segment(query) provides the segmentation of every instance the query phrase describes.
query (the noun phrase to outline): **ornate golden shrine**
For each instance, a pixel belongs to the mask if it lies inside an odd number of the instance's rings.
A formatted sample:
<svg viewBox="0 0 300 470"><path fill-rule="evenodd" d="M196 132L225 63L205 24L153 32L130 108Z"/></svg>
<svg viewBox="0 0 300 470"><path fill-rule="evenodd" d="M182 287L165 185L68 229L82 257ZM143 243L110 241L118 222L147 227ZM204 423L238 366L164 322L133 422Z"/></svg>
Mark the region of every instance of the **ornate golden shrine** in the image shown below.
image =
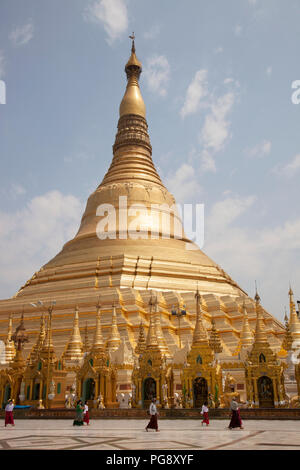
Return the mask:
<svg viewBox="0 0 300 470"><path fill-rule="evenodd" d="M134 367L132 375L133 388L132 407L148 407L152 399L156 398L158 405L168 409L172 403L173 391L173 378L171 366L167 364L167 359L159 346L157 338L157 320L158 316L157 303L157 297L154 301L151 296L149 303L150 309L150 322L146 342L144 345L144 337L142 328L140 328L139 342L137 346L136 351L139 355ZM155 312L151 311L153 306L155 306Z"/></svg>
<svg viewBox="0 0 300 470"><path fill-rule="evenodd" d="M216 404L218 404L219 397L222 390L222 379L221 366L215 361L213 348L209 345L207 332L202 322L201 307L201 299L198 290L195 295L196 301L196 322L191 349L187 356L187 364L183 367L182 376L183 403L186 408L200 408L205 401L209 402L209 395L212 395ZM221 345L219 341L213 341L218 337L214 329L211 340L211 345L216 347L216 351L220 351Z"/></svg>
<svg viewBox="0 0 300 470"><path fill-rule="evenodd" d="M252 349L246 362L245 369L247 396L247 400L255 407L269 408L278 407L285 397L284 382L284 364L278 360L276 355L271 349L267 339L261 305L260 304L260 298L257 292L255 297L257 318L254 342Z"/></svg>
<svg viewBox="0 0 300 470"><path fill-rule="evenodd" d="M95 408L101 403L106 407L114 408L118 406L116 399L116 368L112 366L110 356L105 347L102 335L100 314L101 316L100 305L98 305L97 310L95 335L91 351L87 353L83 361L83 364L76 370L77 396L89 402L89 405Z"/></svg>

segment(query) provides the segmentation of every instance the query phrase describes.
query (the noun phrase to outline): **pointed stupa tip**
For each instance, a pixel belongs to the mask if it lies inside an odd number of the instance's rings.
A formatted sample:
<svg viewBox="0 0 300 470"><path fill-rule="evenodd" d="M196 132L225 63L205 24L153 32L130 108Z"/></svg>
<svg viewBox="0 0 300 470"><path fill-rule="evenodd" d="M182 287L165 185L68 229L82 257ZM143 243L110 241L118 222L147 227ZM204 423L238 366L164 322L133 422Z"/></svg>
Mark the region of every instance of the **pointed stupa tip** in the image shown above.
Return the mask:
<svg viewBox="0 0 300 470"><path fill-rule="evenodd" d="M127 84L126 90L120 105L119 112L120 118L123 116L132 114L142 116L144 119L146 116L146 111L145 104L142 97L139 86L138 82L140 75L142 71L142 66L141 62L137 58L135 52L135 45L134 41L135 37L133 32L132 36L129 36L132 41L131 55L125 67L125 71L127 76L128 83Z"/></svg>
<svg viewBox="0 0 300 470"><path fill-rule="evenodd" d="M260 303L260 299L261 300L257 290L257 285L255 280L255 292L256 290L255 296L254 298L257 303Z"/></svg>

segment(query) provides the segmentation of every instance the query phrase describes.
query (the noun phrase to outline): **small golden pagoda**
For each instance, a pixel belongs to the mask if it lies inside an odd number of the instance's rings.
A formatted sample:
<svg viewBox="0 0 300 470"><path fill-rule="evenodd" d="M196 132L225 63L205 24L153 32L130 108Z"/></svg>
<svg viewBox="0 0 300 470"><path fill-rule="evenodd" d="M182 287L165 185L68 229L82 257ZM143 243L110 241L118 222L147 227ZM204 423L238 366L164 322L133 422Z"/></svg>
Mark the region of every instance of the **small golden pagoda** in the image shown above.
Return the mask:
<svg viewBox="0 0 300 470"><path fill-rule="evenodd" d="M285 366L278 360L276 355L272 350L268 341L265 327L264 318L260 302L260 298L256 290L255 300L256 304L256 313L257 317L254 341L251 351L245 365L247 400L252 403L255 407L268 408L278 407L281 402L283 402L285 396L284 383L284 370Z"/></svg>
<svg viewBox="0 0 300 470"><path fill-rule="evenodd" d="M182 371L182 388L184 400L184 407L188 407L201 408L204 402L208 402L209 393L218 401L219 395L222 390L222 375L220 366L214 359L214 354L213 345L219 352L220 346L220 342L215 340L209 344L208 335L202 320L201 303L201 297L198 289L195 295L196 303L196 310L197 314L191 349L187 356L187 362Z"/></svg>
<svg viewBox="0 0 300 470"><path fill-rule="evenodd" d="M76 375L76 385L77 397L81 397L84 401L88 401L90 407L98 407L100 403L105 407L113 408L118 406L116 399L116 369L111 365L109 353L105 346L102 335L101 324L101 308L99 304L97 307L95 335L91 349L85 356L81 365L77 370Z"/></svg>
<svg viewBox="0 0 300 470"><path fill-rule="evenodd" d="M11 362L14 358L16 354L16 350L15 347L14 342L12 339L12 315L10 315L9 320L8 330L7 334L7 338L5 342L5 363L7 364Z"/></svg>
<svg viewBox="0 0 300 470"><path fill-rule="evenodd" d="M157 327L158 299L151 296L149 301L150 321L146 342L146 349L141 342L137 349L139 356L132 373L133 391L132 403L133 407L149 407L151 400L156 397L158 405L169 409L173 393L173 380L171 366L167 364L167 359L159 346L157 335ZM142 335L140 329L140 340L142 341Z"/></svg>
<svg viewBox="0 0 300 470"><path fill-rule="evenodd" d="M66 348L63 354L63 359L67 362L72 361L76 361L76 362L80 361L83 357L83 345L80 332L79 325L79 315L78 308L76 305L75 312L72 332Z"/></svg>

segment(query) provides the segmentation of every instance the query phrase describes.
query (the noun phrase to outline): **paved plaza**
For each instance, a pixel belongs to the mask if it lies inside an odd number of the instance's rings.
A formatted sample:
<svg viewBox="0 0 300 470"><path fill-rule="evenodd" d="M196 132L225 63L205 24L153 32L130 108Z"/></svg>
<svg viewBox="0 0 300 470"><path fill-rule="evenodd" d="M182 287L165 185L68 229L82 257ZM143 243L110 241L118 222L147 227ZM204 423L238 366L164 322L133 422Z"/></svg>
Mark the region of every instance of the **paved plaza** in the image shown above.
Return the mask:
<svg viewBox="0 0 300 470"><path fill-rule="evenodd" d="M227 430L228 420L213 420L208 428L201 426L201 422L197 420L159 420L160 432L150 431L146 433L145 428L147 421L135 419L127 420L111 419L93 420L89 426L79 427L72 427L72 420L50 420L16 420L14 428L9 426L5 429L3 421L0 430L0 450L29 449L63 450L61 449L78 450L136 450L140 449L159 450L264 450L269 449L286 450L300 450L300 421L250 420L244 422L245 430Z"/></svg>

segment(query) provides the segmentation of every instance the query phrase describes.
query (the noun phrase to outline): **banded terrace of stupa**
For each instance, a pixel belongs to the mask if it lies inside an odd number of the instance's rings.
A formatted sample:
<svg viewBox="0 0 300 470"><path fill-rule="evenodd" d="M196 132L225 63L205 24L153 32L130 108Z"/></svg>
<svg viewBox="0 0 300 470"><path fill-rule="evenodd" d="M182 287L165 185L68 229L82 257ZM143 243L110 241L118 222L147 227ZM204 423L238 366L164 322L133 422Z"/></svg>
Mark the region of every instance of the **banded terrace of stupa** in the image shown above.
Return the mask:
<svg viewBox="0 0 300 470"><path fill-rule="evenodd" d="M111 203L116 209L119 222L119 196L127 196L128 207L143 204L149 209L152 204L172 206L176 201L163 184L154 166L144 103L139 86L139 78L143 67L136 56L133 39L131 55L125 67L127 78L127 87L120 105L118 127L114 145L112 162L101 183L88 199L78 232L73 239L67 242L59 253L30 278L12 298L0 301L0 339L5 341L10 317L10 331L19 324L22 311L29 340L24 349L25 355L31 351L39 334L42 314L46 313L48 305L55 300L52 318L53 340L56 354L63 353L73 330L74 314L76 308L76 330L91 340L96 328L97 305L101 304L101 322L103 338L106 343L116 341L116 348L122 339L136 348L141 321L147 330L150 322L149 301L152 292L157 296L160 319L156 332L159 344L168 357L178 351L179 341L178 319L171 315L172 306L186 306L186 315L182 317L180 331L182 344L192 340L196 319L195 293L198 287L201 294L204 325L209 333L214 326L220 335L224 356L229 357L235 354L243 334L245 308L248 319L247 328L254 332L256 322L255 303L229 275L196 246L191 249L192 242L183 235L182 239L176 238L174 227L182 224L178 215L171 215L171 233L168 239L161 221L164 209L159 208L151 229L157 234L156 239L149 237L147 224L141 212L139 216L141 238L129 239L117 224L117 239L100 239L95 231L102 216L96 214L98 206ZM275 352L280 350L284 331L284 326L263 308L262 315L269 343Z"/></svg>

